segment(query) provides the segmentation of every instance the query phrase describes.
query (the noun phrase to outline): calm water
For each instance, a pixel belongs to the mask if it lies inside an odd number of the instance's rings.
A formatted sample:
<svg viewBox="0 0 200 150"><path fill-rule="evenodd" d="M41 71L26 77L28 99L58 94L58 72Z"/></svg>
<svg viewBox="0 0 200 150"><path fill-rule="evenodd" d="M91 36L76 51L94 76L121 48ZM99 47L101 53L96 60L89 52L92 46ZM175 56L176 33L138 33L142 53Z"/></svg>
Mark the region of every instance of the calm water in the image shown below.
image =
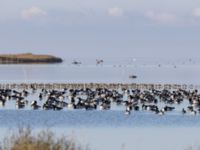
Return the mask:
<svg viewBox="0 0 200 150"><path fill-rule="evenodd" d="M0 122L2 127L14 127L22 125L29 125L35 127L41 127L45 126L50 127L85 127L125 127L131 128L140 127L155 127L153 126L162 127L200 127L200 115L195 116L189 115L183 115L177 112L165 114L164 116L159 116L151 113L145 112L139 111L141 112L134 112L129 116L124 115L123 111L117 111L119 110L113 111L112 110L106 111L87 111L83 110L59 111L44 111L16 110L0 110Z"/></svg>
<svg viewBox="0 0 200 150"><path fill-rule="evenodd" d="M0 110L0 128L1 134L0 138L14 130L17 127L28 125L32 127L35 132L48 128L55 132L57 136L63 135L67 135L78 140L83 145L89 144L92 149L101 150L109 150L113 149L118 150L131 150L135 149L140 150L152 149L159 150L168 150L172 149L177 150L183 150L191 146L197 148L199 147L200 139L199 141L200 127L200 115L195 116L187 115L183 116L176 112L162 116L155 115L150 113L138 112L133 113L129 116L125 116L120 110L112 111L103 111L105 112L97 111L41 111L19 110Z"/></svg>
<svg viewBox="0 0 200 150"><path fill-rule="evenodd" d="M182 115L180 109L178 109L163 116L156 115L146 112L134 112L129 116L124 116L124 109L112 107L114 109L107 111L75 111L71 110L55 111L44 111L40 110L34 111L27 108L24 110L16 110L13 102L7 102L5 108L0 108L0 126L1 138L6 135L9 129L14 129L19 126L23 126L30 125L35 130L40 130L45 128L49 128L56 132L57 135L70 134L78 138L79 141L84 144L88 142L92 149L101 150L134 150L132 149L141 150L151 149L158 150L183 150L190 146L198 147L200 144L200 132L200 115L193 116L191 115ZM192 84L200 84L200 59L188 59L166 60L161 59L129 58L124 58L122 59L104 59L105 62L101 65L96 65L95 59L66 59L63 64L45 65L0 65L1 72L0 77L1 83L30 82L89 82L111 82L129 83L133 82L144 83L169 83ZM75 60L82 61L81 65L77 66L70 64ZM129 75L133 74L138 76L138 78L133 80L129 79Z"/></svg>
<svg viewBox="0 0 200 150"><path fill-rule="evenodd" d="M101 65L96 65L96 59L65 59L64 63L60 64L46 65L0 65L1 72L0 77L0 81L4 83L13 82L62 82L72 82L70 83L79 82L86 83L94 82L115 83L113 82L126 83L136 82L141 83L168 83L191 84L195 84L200 83L200 59L191 59L165 60L161 59L131 58L123 58L119 59L104 59L104 63ZM74 65L71 63L75 60L79 60L83 63L80 65ZM129 79L129 75L133 75L137 75L137 79Z"/></svg>

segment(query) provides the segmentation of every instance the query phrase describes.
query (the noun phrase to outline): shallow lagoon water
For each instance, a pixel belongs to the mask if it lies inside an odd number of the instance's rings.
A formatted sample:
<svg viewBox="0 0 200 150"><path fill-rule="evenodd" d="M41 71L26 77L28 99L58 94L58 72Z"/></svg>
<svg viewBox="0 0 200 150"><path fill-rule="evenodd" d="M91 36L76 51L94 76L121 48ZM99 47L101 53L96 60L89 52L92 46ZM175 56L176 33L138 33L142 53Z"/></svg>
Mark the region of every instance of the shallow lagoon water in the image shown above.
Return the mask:
<svg viewBox="0 0 200 150"><path fill-rule="evenodd" d="M182 115L180 109L176 111L168 113L164 116L160 116L147 112L134 112L129 116L125 116L123 110L114 108L114 109L107 111L75 111L71 110L55 111L45 111L41 110L33 111L28 108L24 110L16 110L12 102L5 104L8 106L0 109L0 125L1 139L5 135L9 129L15 129L20 126L25 126L29 125L35 130L41 130L45 128L49 128L56 132L57 135L70 134L78 138L81 143L88 143L92 149L101 150L144 150L148 149L161 150L183 150L190 146L199 147L200 123L200 115L193 116L191 115ZM70 64L75 59L66 59L63 64L43 65L0 65L1 72L0 77L1 83L32 82L50 83L55 82L86 83L94 82L105 83L130 83L134 82L139 83L168 83L191 84L200 84L200 63L199 59L188 60L188 59L173 60L151 59L139 59L127 58L125 59L104 59L105 63L102 65L96 66L95 59L80 59L84 64L77 66ZM132 80L127 77L133 74L138 75L137 79Z"/></svg>
<svg viewBox="0 0 200 150"><path fill-rule="evenodd" d="M32 82L51 83L55 82L82 83L89 83L93 82L102 83L130 83L134 82L139 83L163 83L192 84L196 84L200 83L200 59L189 60L187 59L170 60L137 58L126 58L122 59L105 59L103 65L96 65L96 59L75 59L81 61L83 63L80 65L73 65L72 63L74 59L65 59L64 63L60 64L44 65L46 64L38 65L0 65L1 72L0 77L1 83ZM137 79L130 79L129 76L133 74L137 76Z"/></svg>
<svg viewBox="0 0 200 150"><path fill-rule="evenodd" d="M6 135L11 131L21 126L31 126L35 132L45 129L49 129L56 133L56 135L67 135L78 140L81 144L85 145L89 144L92 149L99 150L109 150L113 149L118 150L131 150L135 149L140 150L152 149L159 150L168 150L172 149L177 150L184 150L191 146L197 148L199 147L200 121L200 116L182 115L177 112L167 114L163 116L159 116L154 114L141 112L134 112L129 116L125 116L122 111L117 110L115 111L58 111L46 111L14 110L0 110L0 120L1 138Z"/></svg>
<svg viewBox="0 0 200 150"><path fill-rule="evenodd" d="M83 110L53 111L48 111L38 110L34 111L28 110L0 110L0 119L1 127L14 127L22 125L28 125L40 128L44 126L49 127L77 127L77 128L81 127L85 128L96 127L125 127L129 128L142 127L194 127L200 127L200 115L195 116L189 115L182 115L181 112L174 112L168 113L162 116L159 116L152 113L140 111L141 112L133 112L128 116L124 115L124 112L119 110L113 111L112 110L108 111L87 111Z"/></svg>

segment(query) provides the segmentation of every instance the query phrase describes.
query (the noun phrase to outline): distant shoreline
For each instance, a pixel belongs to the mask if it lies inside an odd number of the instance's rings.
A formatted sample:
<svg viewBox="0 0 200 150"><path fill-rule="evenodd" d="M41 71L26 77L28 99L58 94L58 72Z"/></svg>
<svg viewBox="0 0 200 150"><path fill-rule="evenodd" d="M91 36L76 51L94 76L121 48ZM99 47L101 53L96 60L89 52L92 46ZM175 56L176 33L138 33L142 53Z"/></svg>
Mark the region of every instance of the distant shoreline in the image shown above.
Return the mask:
<svg viewBox="0 0 200 150"><path fill-rule="evenodd" d="M57 63L61 63L64 61L61 58L50 55L38 55L30 53L26 53L22 54L1 54L0 57L0 64L46 64Z"/></svg>
<svg viewBox="0 0 200 150"><path fill-rule="evenodd" d="M89 88L91 89L98 88L117 89L121 88L122 89L139 89L143 90L154 89L166 89L170 90L185 89L191 89L189 90L196 89L200 89L200 85L186 84L164 84L148 83L144 84L146 83L0 83L0 89L4 89L8 88L15 89L29 89L32 87L36 88L37 89L66 89L64 88L71 89L69 88L76 89L76 88L81 89Z"/></svg>

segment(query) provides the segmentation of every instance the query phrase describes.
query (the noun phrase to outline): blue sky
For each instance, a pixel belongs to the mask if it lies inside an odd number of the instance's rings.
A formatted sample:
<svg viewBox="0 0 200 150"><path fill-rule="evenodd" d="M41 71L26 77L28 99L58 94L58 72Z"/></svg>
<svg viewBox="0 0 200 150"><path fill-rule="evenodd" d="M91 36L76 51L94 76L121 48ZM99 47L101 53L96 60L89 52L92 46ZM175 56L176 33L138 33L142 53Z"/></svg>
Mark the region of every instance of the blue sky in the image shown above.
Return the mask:
<svg viewBox="0 0 200 150"><path fill-rule="evenodd" d="M17 53L21 52L48 53L68 57L117 57L128 56L139 57L143 56L148 57L198 57L200 48L200 0L170 0L166 1L156 0L109 0L105 1L99 0L59 0L55 1L51 0L22 0L18 1L10 0L0 0L0 53Z"/></svg>

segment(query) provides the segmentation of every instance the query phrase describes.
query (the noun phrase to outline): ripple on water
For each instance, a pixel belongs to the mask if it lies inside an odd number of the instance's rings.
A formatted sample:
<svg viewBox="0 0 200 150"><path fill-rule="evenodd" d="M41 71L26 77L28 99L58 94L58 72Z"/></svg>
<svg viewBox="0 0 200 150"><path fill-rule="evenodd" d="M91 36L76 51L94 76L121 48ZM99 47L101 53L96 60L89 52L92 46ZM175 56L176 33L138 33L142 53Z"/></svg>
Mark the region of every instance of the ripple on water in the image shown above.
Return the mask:
<svg viewBox="0 0 200 150"><path fill-rule="evenodd" d="M159 116L151 113L145 112L133 112L128 116L124 115L124 111L109 110L111 111L90 111L80 110L72 111L74 110L68 111L45 111L39 110L35 111L29 110L0 110L0 127L8 127L25 126L29 125L35 127L153 127L151 126L160 127L175 127L179 126L186 127L200 127L200 115L194 116L186 115L182 115L178 113L170 113L163 116Z"/></svg>

